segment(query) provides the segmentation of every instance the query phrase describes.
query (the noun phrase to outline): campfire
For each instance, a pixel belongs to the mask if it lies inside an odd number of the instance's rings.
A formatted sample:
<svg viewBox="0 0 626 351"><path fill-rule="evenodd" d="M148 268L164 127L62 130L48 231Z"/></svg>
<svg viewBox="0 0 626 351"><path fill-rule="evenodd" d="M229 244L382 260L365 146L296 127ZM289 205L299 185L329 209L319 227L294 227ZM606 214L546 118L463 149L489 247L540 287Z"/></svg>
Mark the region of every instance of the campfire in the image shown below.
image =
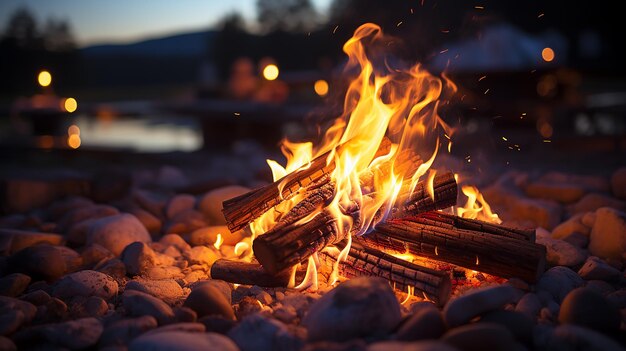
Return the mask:
<svg viewBox="0 0 626 351"><path fill-rule="evenodd" d="M504 278L518 277L532 283L543 273L545 265L545 247L535 243L535 230L504 227L475 186L463 185L459 194L458 175L434 165L438 153L452 150L454 129L440 117L439 110L456 88L445 76L435 76L418 64L407 69L397 68L379 58L379 52L389 40L376 24L363 24L342 47L348 56L346 74L357 73L346 91L343 113L328 126L321 126L325 131L318 142L297 143L284 141L281 148L288 161L284 167L274 160L268 160L275 182L223 202L223 213L231 232L248 231L250 236L239 243L239 247L251 248L246 256L239 260L219 259L211 267L211 277L233 283L264 286L286 286L313 290L317 288L318 269L331 269L329 284L334 284L339 277L378 276L385 278L397 289L443 305L450 297L451 285L449 272L433 269L429 261L438 261Z"/></svg>

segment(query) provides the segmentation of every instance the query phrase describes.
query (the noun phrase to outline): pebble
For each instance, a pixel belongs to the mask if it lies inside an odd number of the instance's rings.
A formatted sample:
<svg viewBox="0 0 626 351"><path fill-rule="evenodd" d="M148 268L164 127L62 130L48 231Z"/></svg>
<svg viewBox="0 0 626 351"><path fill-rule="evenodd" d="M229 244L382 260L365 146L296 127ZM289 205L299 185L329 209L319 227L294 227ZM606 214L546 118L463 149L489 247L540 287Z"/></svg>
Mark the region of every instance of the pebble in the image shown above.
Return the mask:
<svg viewBox="0 0 626 351"><path fill-rule="evenodd" d="M138 317L139 316L149 315L155 317L159 325L163 325L171 322L174 318L174 313L171 307L161 300L153 296L146 293L134 290L126 290L123 294L122 301L125 308L129 315Z"/></svg>
<svg viewBox="0 0 626 351"><path fill-rule="evenodd" d="M286 350L297 350L302 349L303 341L295 335L289 331L286 325L274 319L267 318L260 314L254 314L247 317L228 332L228 336L234 341L241 351Z"/></svg>
<svg viewBox="0 0 626 351"><path fill-rule="evenodd" d="M459 350L444 342L433 340L429 340L427 341L410 342L390 341L384 341L371 344L365 349L368 351L457 351ZM362 350L356 344L354 347L350 346L347 348L336 349L337 351L341 350L345 351L352 350ZM327 348L323 347L319 350L327 350Z"/></svg>
<svg viewBox="0 0 626 351"><path fill-rule="evenodd" d="M217 288L209 284L201 284L193 289L185 301L183 305L190 308L196 312L199 318L209 315L218 315L224 318L234 320L235 316L234 312L229 301L225 298L223 293Z"/></svg>
<svg viewBox="0 0 626 351"><path fill-rule="evenodd" d="M550 335L546 343L545 348L547 350L586 350L611 351L624 350L624 347L617 342L602 334L593 330L569 324L557 326Z"/></svg>
<svg viewBox="0 0 626 351"><path fill-rule="evenodd" d="M163 225L162 221L156 216L148 211L138 207L135 207L131 209L130 208L129 213L135 216L151 234L156 235L160 233Z"/></svg>
<svg viewBox="0 0 626 351"><path fill-rule="evenodd" d="M87 198L79 196L70 196L63 199L58 200L51 204L48 208L48 212L50 216L53 220L57 221L64 215L70 211L78 208L82 208L89 207L94 205L93 201Z"/></svg>
<svg viewBox="0 0 626 351"><path fill-rule="evenodd" d="M147 293L162 300L167 303L172 304L176 302L182 298L184 294L182 287L173 279L153 280L138 278L128 282L126 285L126 290L135 290Z"/></svg>
<svg viewBox="0 0 626 351"><path fill-rule="evenodd" d="M26 322L24 314L22 311L16 310L3 311L0 315L0 335L10 335L16 331Z"/></svg>
<svg viewBox="0 0 626 351"><path fill-rule="evenodd" d="M611 186L611 190L614 196L621 199L626 200L626 167L621 167L613 173L610 180Z"/></svg>
<svg viewBox="0 0 626 351"><path fill-rule="evenodd" d="M574 324L592 329L609 334L615 333L619 330L621 317L619 310L600 294L595 291L585 288L577 288L569 293L562 302L558 318L559 322L563 324Z"/></svg>
<svg viewBox="0 0 626 351"><path fill-rule="evenodd" d="M179 194L174 196L170 199L166 205L165 210L165 214L168 219L173 219L177 215L181 213L194 208L196 203L196 199L194 196L187 194Z"/></svg>
<svg viewBox="0 0 626 351"><path fill-rule="evenodd" d="M210 280L205 280L197 283L193 285L192 290L201 285L209 285L214 287L220 291L227 300L229 304L232 304L232 292L231 285L223 280L213 279L208 279Z"/></svg>
<svg viewBox="0 0 626 351"><path fill-rule="evenodd" d="M616 199L610 196L596 193L591 193L586 195L582 198L576 203L567 207L570 214L574 215L575 214L588 212L597 210L604 207L607 207L622 211L626 211L626 202Z"/></svg>
<svg viewBox="0 0 626 351"><path fill-rule="evenodd" d="M599 293L604 296L608 295L616 290L615 289L611 284L610 284L605 281L601 280L589 280L585 286L587 288L595 291Z"/></svg>
<svg viewBox="0 0 626 351"><path fill-rule="evenodd" d="M561 302L570 291L585 284L584 283L583 279L577 274L569 268L560 266L553 267L548 270L542 275L537 284L537 290L548 292L557 302Z"/></svg>
<svg viewBox="0 0 626 351"><path fill-rule="evenodd" d="M91 296L85 300L83 304L85 313L91 317L99 317L104 316L108 312L109 308L108 303L103 299L97 296Z"/></svg>
<svg viewBox="0 0 626 351"><path fill-rule="evenodd" d="M293 306L284 306L280 305L282 306L276 306L273 311L273 317L283 322L288 324L293 323L296 319L298 317L297 312Z"/></svg>
<svg viewBox="0 0 626 351"><path fill-rule="evenodd" d="M596 215L595 211L590 211L592 212L587 212L582 215L581 221L585 226L589 228L593 228L596 219Z"/></svg>
<svg viewBox="0 0 626 351"><path fill-rule="evenodd" d="M212 225L225 225L226 221L223 216L222 211L223 206L222 205L223 201L227 200L246 193L252 189L240 186L228 186L212 190L204 194L198 201L198 208L207 218Z"/></svg>
<svg viewBox="0 0 626 351"><path fill-rule="evenodd" d="M571 183L554 183L542 181L539 181L528 184L524 190L529 197L551 200L566 204L575 202L581 198L587 191L582 186Z"/></svg>
<svg viewBox="0 0 626 351"><path fill-rule="evenodd" d="M42 290L35 290L33 291L22 296L21 295L21 300L29 302L37 306L45 304L49 301L50 301L51 297L46 291Z"/></svg>
<svg viewBox="0 0 626 351"><path fill-rule="evenodd" d="M87 244L96 243L106 248L115 255L120 255L122 251L127 245L137 241L147 243L151 242L151 237L146 229L136 217L130 214L126 213L103 218L94 221L87 236Z"/></svg>
<svg viewBox="0 0 626 351"><path fill-rule="evenodd" d="M0 335L0 350L7 351L17 351L17 347L13 341L7 337L3 336Z"/></svg>
<svg viewBox="0 0 626 351"><path fill-rule="evenodd" d="M539 228L537 231L536 242L546 247L546 259L549 264L559 266L566 266L570 267L577 266L583 263L587 256L583 251L583 250L565 241L551 238L550 233Z"/></svg>
<svg viewBox="0 0 626 351"><path fill-rule="evenodd" d="M507 285L496 286L472 290L467 293L452 300L444 307L443 312L445 321L449 327L456 327L467 323L475 317L490 311L502 308L507 304L514 302L516 294L515 288Z"/></svg>
<svg viewBox="0 0 626 351"><path fill-rule="evenodd" d="M147 315L139 317L123 319L112 323L105 328L100 341L100 346L119 345L119 346L126 345L134 338L148 331L157 327L157 320L152 316Z"/></svg>
<svg viewBox="0 0 626 351"><path fill-rule="evenodd" d="M163 232L168 233L173 233L182 234L191 232L199 228L204 227L208 225L207 221L205 217L202 213L198 211L193 209L189 209L177 214L177 215L168 221L163 228Z"/></svg>
<svg viewBox="0 0 626 351"><path fill-rule="evenodd" d="M614 281L619 279L621 275L621 272L615 268L611 266L601 259L591 255L577 273L585 280L595 280Z"/></svg>
<svg viewBox="0 0 626 351"><path fill-rule="evenodd" d="M366 336L385 335L398 325L401 319L400 308L394 293L387 281L381 278L359 277L343 282L313 303L302 321L302 325L308 330L308 340L313 341L325 340L344 341L353 338Z"/></svg>
<svg viewBox="0 0 626 351"><path fill-rule="evenodd" d="M66 263L60 250L56 246L52 246L48 244L42 244L25 248L17 252L10 257L8 261L9 271L24 273L36 280L42 279L52 283L66 273L67 269Z"/></svg>
<svg viewBox="0 0 626 351"><path fill-rule="evenodd" d="M192 309L187 307L182 306L180 307L176 307L174 308L175 320L180 323L192 323L197 321L197 313L193 310Z"/></svg>
<svg viewBox="0 0 626 351"><path fill-rule="evenodd" d="M610 258L619 260L623 259L623 253L626 252L626 214L611 208L602 207L596 211L596 219L590 237L589 249L592 255L604 258Z"/></svg>
<svg viewBox="0 0 626 351"><path fill-rule="evenodd" d="M1 278L0 279L0 295L14 297L21 295L26 289L31 282L31 278L27 275L20 273L13 273Z"/></svg>
<svg viewBox="0 0 626 351"><path fill-rule="evenodd" d="M82 261L84 266L88 268L93 268L97 264L103 260L113 258L113 254L108 250L100 245L96 244L92 244L86 246L81 252Z"/></svg>
<svg viewBox="0 0 626 351"><path fill-rule="evenodd" d="M221 351L239 351L239 349L233 341L222 335L215 333L193 333L178 331L171 331L139 336L131 342L128 348L129 351L143 351L147 350L154 351L168 351L172 350L187 351L212 350Z"/></svg>
<svg viewBox="0 0 626 351"><path fill-rule="evenodd" d="M120 258L125 265L127 274L133 276L145 274L148 270L156 265L157 258L154 251L144 242L134 242L125 247L121 254Z"/></svg>
<svg viewBox="0 0 626 351"><path fill-rule="evenodd" d="M53 287L53 296L63 299L69 299L76 296L81 296L85 297L94 296L98 296L106 300L108 300L117 295L118 291L118 283L111 277L103 273L91 270L83 270L65 276L56 283Z"/></svg>
<svg viewBox="0 0 626 351"><path fill-rule="evenodd" d="M520 312L505 310L497 310L495 311L489 312L481 316L480 323L494 323L503 326L509 330L509 331L517 341L527 345L532 344L533 330L535 317L531 318L525 314Z"/></svg>
<svg viewBox="0 0 626 351"><path fill-rule="evenodd" d="M569 183L579 185L590 191L601 192L608 192L610 185L606 176L586 175L581 175L552 171L540 177L540 181L545 181L553 183Z"/></svg>
<svg viewBox="0 0 626 351"><path fill-rule="evenodd" d="M138 205L152 214L158 217L162 217L164 214L164 210L166 203L166 198L157 193L146 190L140 189L135 189L132 194L132 198Z"/></svg>
<svg viewBox="0 0 626 351"><path fill-rule="evenodd" d="M82 267L83 263L82 257L79 253L72 249L68 247L64 246L55 246L56 249L59 250L62 257L65 263L66 267L66 273L74 272L78 270Z"/></svg>
<svg viewBox="0 0 626 351"><path fill-rule="evenodd" d="M153 329L143 335L150 335L158 333L168 332L172 332L177 331L175 332L198 333L205 333L206 329L205 325L201 323L190 322L184 323L175 323Z"/></svg>
<svg viewBox="0 0 626 351"><path fill-rule="evenodd" d="M98 205L94 205L77 207L63 215L58 222L58 226L61 231L62 232L66 233L70 231L71 227L83 221L91 219L97 219L111 216L119 214L119 210L117 208L107 205ZM74 239L80 239L78 240L70 240L78 244L84 243L84 237L82 238L71 238Z"/></svg>
<svg viewBox="0 0 626 351"><path fill-rule="evenodd" d="M103 273L115 278L119 279L123 279L126 275L126 268L124 264L119 258L114 258L103 262L102 264L95 267L99 272Z"/></svg>
<svg viewBox="0 0 626 351"><path fill-rule="evenodd" d="M515 311L520 312L525 314L529 317L535 319L539 313L542 307L541 302L535 293L526 293L518 302L515 308Z"/></svg>
<svg viewBox="0 0 626 351"><path fill-rule="evenodd" d="M445 322L441 313L433 304L424 304L404 322L397 332L396 337L397 340L406 341L414 341L426 339L437 339L443 335L447 329Z"/></svg>
<svg viewBox="0 0 626 351"><path fill-rule="evenodd" d="M215 250L205 246L195 246L189 250L185 250L183 253L184 258L188 261L190 265L198 264L203 265L212 265L219 257Z"/></svg>
<svg viewBox="0 0 626 351"><path fill-rule="evenodd" d="M441 340L449 344L462 351L481 351L485 350L494 351L506 351L519 349L513 336L507 328L498 324L480 322L461 326L450 330L444 335Z"/></svg>
<svg viewBox="0 0 626 351"><path fill-rule="evenodd" d="M191 249L191 247L180 235L176 234L166 234L158 241L166 246L172 246L176 248L182 252L183 251Z"/></svg>
<svg viewBox="0 0 626 351"><path fill-rule="evenodd" d="M222 244L227 245L234 246L243 239L245 235L243 229L232 234L226 225L220 225L218 226L210 226L197 229L190 233L187 237L187 241L193 246L202 245L213 245L216 241L219 233L223 241Z"/></svg>
<svg viewBox="0 0 626 351"><path fill-rule="evenodd" d="M207 332L213 332L226 335L237 323L236 321L230 319L226 319L222 317L213 315L214 316L206 316L199 319L198 318L198 322L204 324Z"/></svg>
<svg viewBox="0 0 626 351"><path fill-rule="evenodd" d="M582 220L585 214L580 213L574 216L563 222L554 228L551 235L555 239L563 239L569 236L574 233L579 233L584 235L589 236L591 230L591 226L584 224Z"/></svg>
<svg viewBox="0 0 626 351"><path fill-rule="evenodd" d="M160 266L156 266L148 269L144 276L150 279L156 280L160 280L178 278L183 278L182 270L176 266L168 266L164 267Z"/></svg>
<svg viewBox="0 0 626 351"><path fill-rule="evenodd" d="M98 341L103 331L103 325L98 319L89 317L69 321L57 324L48 325L43 328L42 332L46 340L54 344L72 349L84 349L95 345Z"/></svg>
<svg viewBox="0 0 626 351"><path fill-rule="evenodd" d="M63 236L57 234L28 231L14 229L0 228L0 254L9 255L29 247L40 244L59 245L64 241Z"/></svg>
<svg viewBox="0 0 626 351"><path fill-rule="evenodd" d="M589 243L589 235L585 235L577 232L575 232L563 238L563 242L564 241L575 246L576 247L583 249L587 248L587 247Z"/></svg>

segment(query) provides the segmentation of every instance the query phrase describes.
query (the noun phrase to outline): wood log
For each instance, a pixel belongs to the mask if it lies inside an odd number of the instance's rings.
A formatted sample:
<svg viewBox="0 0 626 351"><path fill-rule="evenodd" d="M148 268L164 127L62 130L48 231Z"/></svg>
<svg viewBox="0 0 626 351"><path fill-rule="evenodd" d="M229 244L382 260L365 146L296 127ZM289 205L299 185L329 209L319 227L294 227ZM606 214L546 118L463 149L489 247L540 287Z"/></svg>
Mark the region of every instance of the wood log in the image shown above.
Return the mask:
<svg viewBox="0 0 626 351"><path fill-rule="evenodd" d="M355 237L346 259L339 263L339 274L347 278L362 276L377 276L388 280L396 290L407 292L409 288L414 289L414 295L420 297L424 296L439 305L443 305L448 301L451 291L451 280L448 273L434 270L401 259L371 247L365 246ZM337 255L331 254L329 250L323 250L318 256L321 262L330 266L336 262ZM341 251L345 244L338 246Z"/></svg>
<svg viewBox="0 0 626 351"><path fill-rule="evenodd" d="M289 282L291 274L291 269L289 268L275 274L269 274L260 264L237 261L225 259L218 259L212 266L210 271L212 279L219 279L227 282L246 285L256 285L264 287L286 287Z"/></svg>
<svg viewBox="0 0 626 351"><path fill-rule="evenodd" d="M533 284L545 270L546 250L544 246L527 241L493 233L458 228L442 222L435 222L427 224L418 219L409 217L401 219L393 219L377 225L374 231L363 236L362 239L370 246L400 253L408 252L412 254L446 262L470 269L506 278L517 277Z"/></svg>
<svg viewBox="0 0 626 351"><path fill-rule="evenodd" d="M305 188L317 182L325 176L330 175L335 168L334 160L327 160L330 153L330 151L313 159L308 167L304 167L287 175L280 179L270 184L234 198L227 200L223 202L223 213L226 220L228 228L233 232L244 228L251 222L273 207L297 193L300 189ZM385 137L381 142L375 157L389 153L391 146L391 141ZM327 181L331 181L328 176Z"/></svg>
<svg viewBox="0 0 626 351"><path fill-rule="evenodd" d="M303 261L315 252L319 251L328 245L335 244L346 238L350 228L346 223L341 224L330 211L324 210L306 223L293 223L277 225L273 229L253 240L253 250L257 259L269 273L275 274L280 271ZM396 212L404 215L450 207L456 200L456 183L453 175L448 173L435 177L434 182L434 200L425 190L425 182L418 183L414 192L410 197L409 202L405 202ZM359 204L353 203L350 207L341 211L346 215L351 217L353 221L352 228L358 228L360 219ZM340 224L346 227L340 228Z"/></svg>

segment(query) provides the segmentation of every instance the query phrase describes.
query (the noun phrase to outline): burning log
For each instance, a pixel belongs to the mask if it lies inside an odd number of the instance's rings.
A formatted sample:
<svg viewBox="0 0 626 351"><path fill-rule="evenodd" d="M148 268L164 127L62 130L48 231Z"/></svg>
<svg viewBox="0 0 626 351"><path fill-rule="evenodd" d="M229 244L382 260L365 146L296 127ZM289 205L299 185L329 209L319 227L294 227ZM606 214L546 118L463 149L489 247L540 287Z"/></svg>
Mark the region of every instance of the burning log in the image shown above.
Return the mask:
<svg viewBox="0 0 626 351"><path fill-rule="evenodd" d="M322 183L331 181L329 175L336 168L333 160L327 161L330 151L313 159L308 167L288 174L284 177L266 186L254 190L247 193L223 202L223 213L229 229L234 232L243 228L267 211L293 195L301 189L317 183L325 177ZM385 137L381 142L375 157L387 154L390 150L391 146L391 141Z"/></svg>
<svg viewBox="0 0 626 351"><path fill-rule="evenodd" d="M448 222L434 220L431 215L395 219L379 224L373 232L361 237L369 246L378 247L402 253L408 252L412 254L450 263L467 268L506 278L517 277L534 283L545 269L545 247L528 241L515 238L496 232L470 230L462 227L474 222L461 221L461 228L452 225Z"/></svg>
<svg viewBox="0 0 626 351"><path fill-rule="evenodd" d="M219 259L211 266L211 278L223 280L232 283L248 285L256 285L264 287L284 287L288 285L292 271L289 268L276 274L270 274L260 265L256 263L250 263L225 259Z"/></svg>
<svg viewBox="0 0 626 351"><path fill-rule="evenodd" d="M339 265L339 274L347 278L362 276L377 276L386 279L397 289L403 291L412 291L417 296L422 295L440 305L445 304L450 297L451 289L451 281L448 273L427 268L401 259L371 247L363 245L355 238L345 260L341 261ZM323 250L318 256L321 262L331 266L336 262L337 254L332 254L330 250ZM344 249L341 244L338 249Z"/></svg>
<svg viewBox="0 0 626 351"><path fill-rule="evenodd" d="M341 228L338 220L329 210L324 210L305 223L299 224L298 222L278 225L271 230L255 239L253 243L253 249L257 259L269 273L275 274L280 271L303 261L314 253L319 251L328 245L336 244L345 238L350 228ZM456 182L452 174L448 173L435 178L433 182L434 198L426 192L426 182L421 182L417 184L415 191L406 202L395 211L399 214L408 215L416 214L422 211L429 211L446 208L455 204L457 195L456 190ZM351 226L354 228L358 227L360 207L354 202L350 208L344 209L343 214L352 217L356 225Z"/></svg>

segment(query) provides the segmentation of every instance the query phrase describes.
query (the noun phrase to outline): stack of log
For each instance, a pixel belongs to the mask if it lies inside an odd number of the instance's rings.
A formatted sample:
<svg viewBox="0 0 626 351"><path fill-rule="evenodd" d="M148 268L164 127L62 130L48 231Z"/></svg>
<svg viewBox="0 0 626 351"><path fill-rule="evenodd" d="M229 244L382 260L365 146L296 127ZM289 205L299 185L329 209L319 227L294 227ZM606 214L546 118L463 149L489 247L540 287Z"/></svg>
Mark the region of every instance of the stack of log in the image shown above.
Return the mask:
<svg viewBox="0 0 626 351"><path fill-rule="evenodd" d="M364 235L356 236L325 207L333 197L335 185L330 176L335 164L326 162L327 154L312 160L309 168L291 173L273 183L224 202L223 212L231 231L242 229L266 212L297 193L304 194L303 199L286 213L275 212L276 226L253 240L253 252L258 263L246 263L221 259L212 266L211 277L235 283L264 286L287 286L294 266L304 262L316 252L320 261L330 265L338 259L335 253L344 248L352 234L352 242L346 258L339 263L340 275L347 277L367 275L387 278L398 290L414 289L416 294L425 296L439 304L445 303L450 296L451 284L448 273L434 270L398 258L389 253L407 253L506 278L518 277L532 283L536 281L545 268L545 247L535 243L535 230L510 228L500 225L451 215L438 211L456 205L457 185L452 173L437 174L432 181L432 191L428 191L426 182L419 182L410 193L408 188L402 189L399 198L404 200L396 204L389 214L369 232ZM410 152L397 159L394 167L403 167L407 174L412 174L422 161ZM341 209L343 214L353 218L352 228L357 228L361 218L359 204L355 202ZM366 173L359 178L366 202L374 175ZM380 154L388 153L390 143L386 141L381 143ZM389 168L383 163L375 172L388 172ZM334 245L338 250L323 250ZM319 212L312 217L313 210Z"/></svg>

